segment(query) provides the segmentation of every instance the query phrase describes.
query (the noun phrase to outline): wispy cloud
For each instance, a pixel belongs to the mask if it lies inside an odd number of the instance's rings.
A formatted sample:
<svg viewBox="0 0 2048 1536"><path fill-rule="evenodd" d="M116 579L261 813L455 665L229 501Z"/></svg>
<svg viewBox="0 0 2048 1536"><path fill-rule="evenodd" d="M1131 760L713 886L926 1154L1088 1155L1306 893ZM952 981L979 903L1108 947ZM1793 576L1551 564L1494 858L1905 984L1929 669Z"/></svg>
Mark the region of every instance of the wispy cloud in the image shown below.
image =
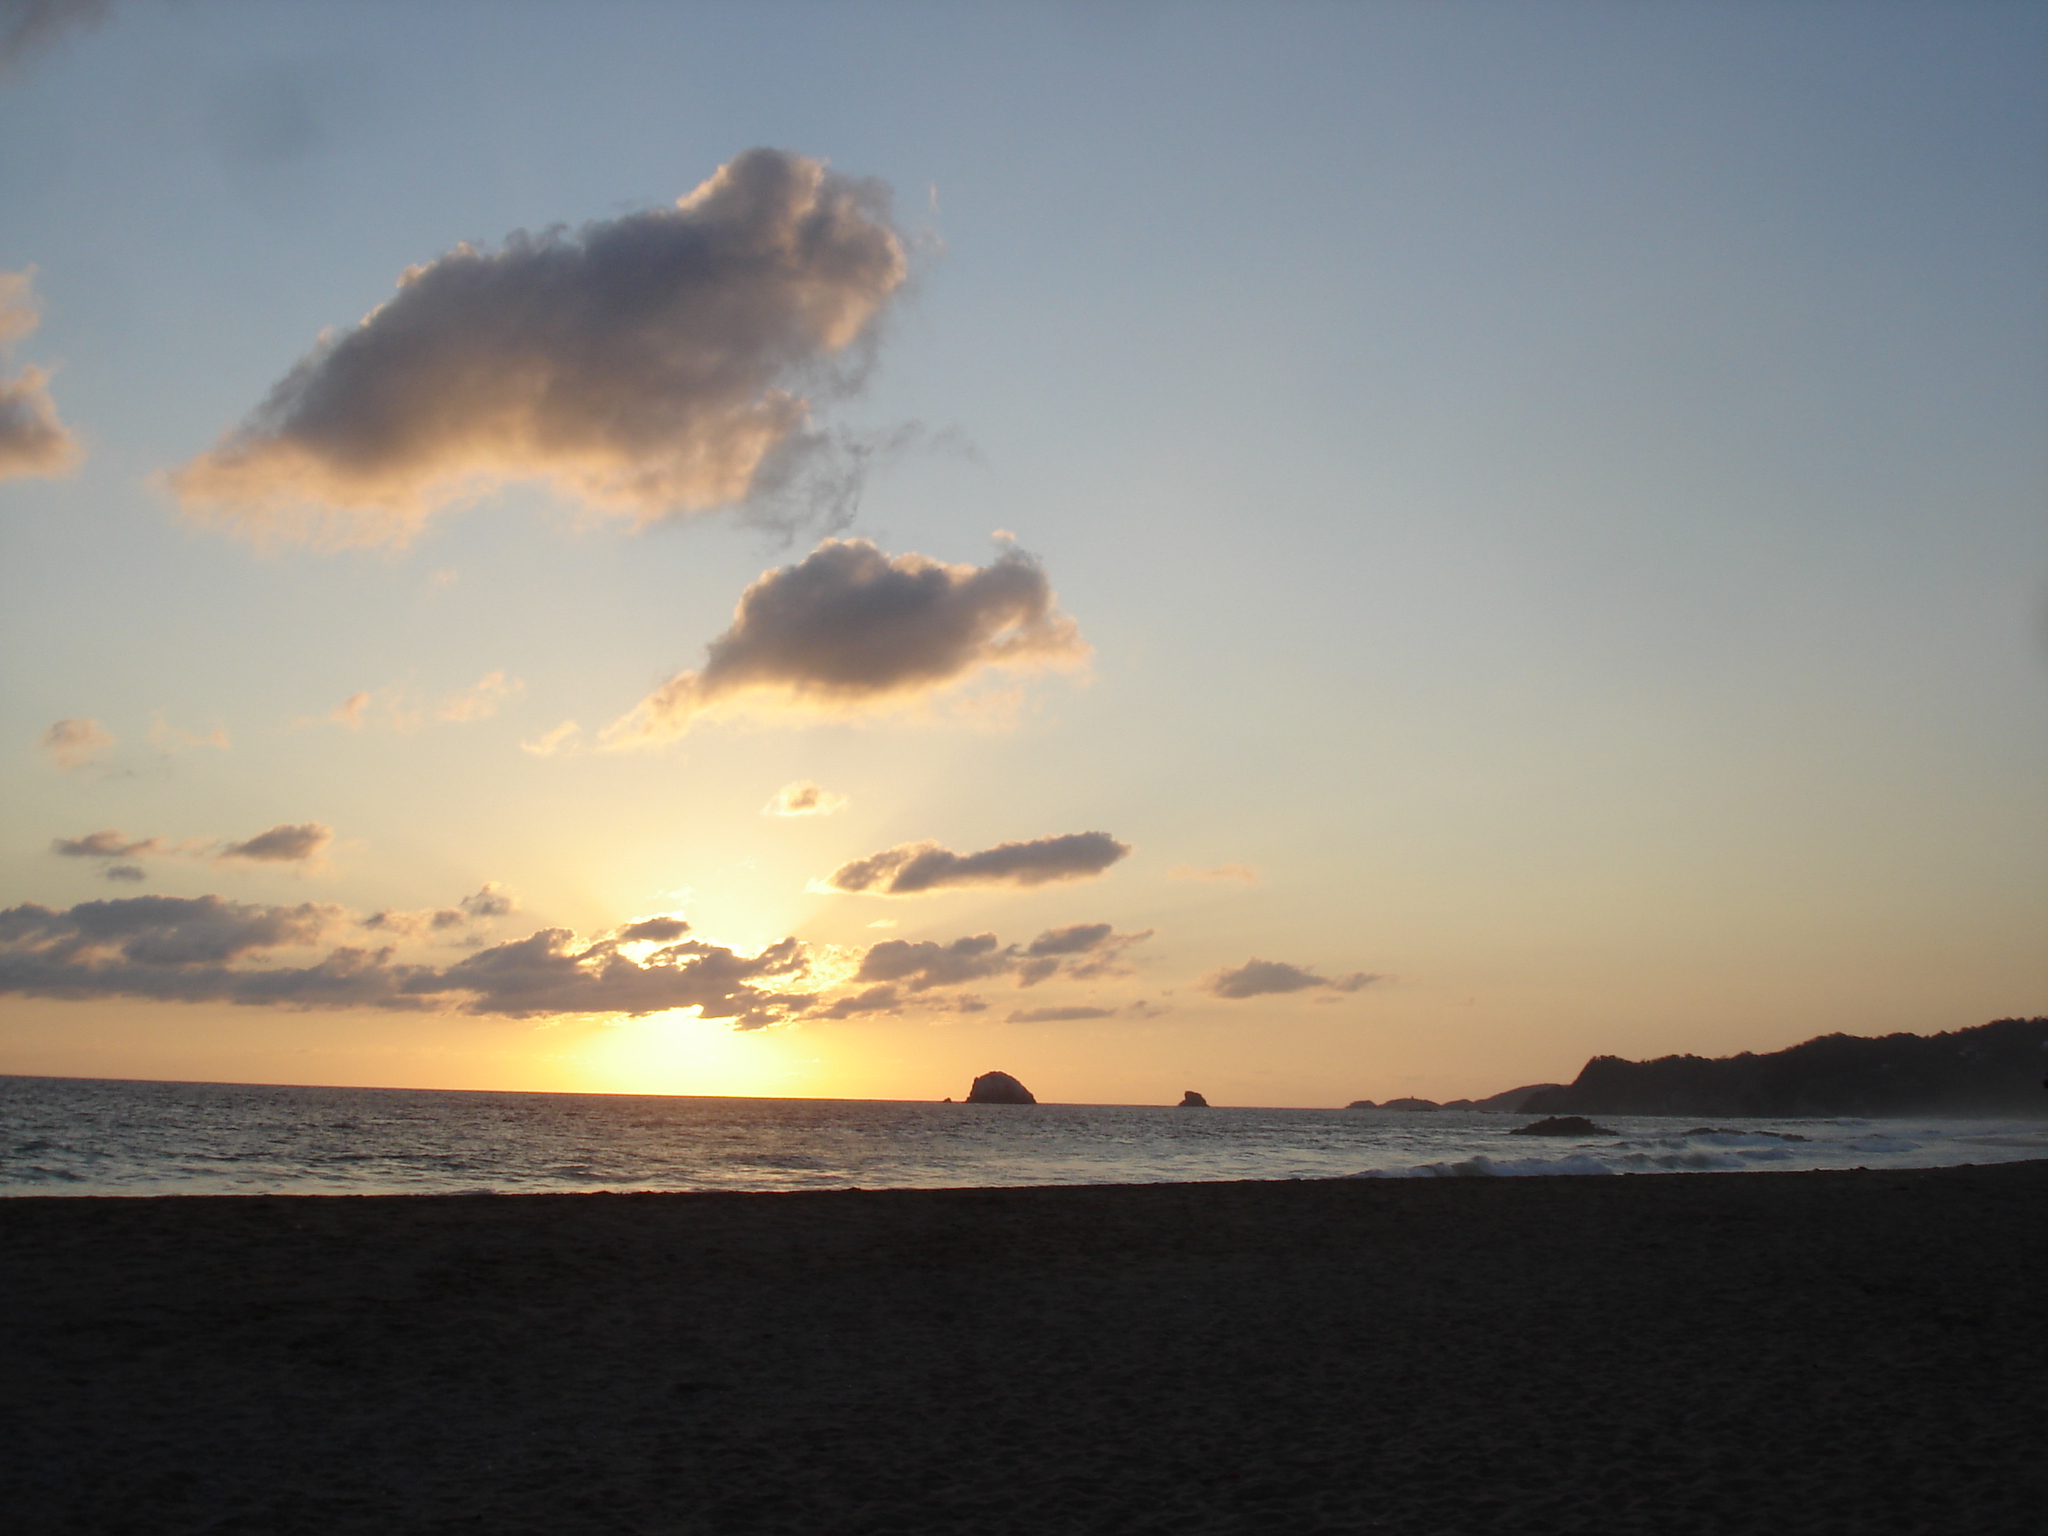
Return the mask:
<svg viewBox="0 0 2048 1536"><path fill-rule="evenodd" d="M100 763L116 744L116 738L94 718L63 718L51 725L40 740L40 747L60 769L68 771Z"/></svg>
<svg viewBox="0 0 2048 1536"><path fill-rule="evenodd" d="M1006 1021L1012 1023L1062 1022L1091 1020L1112 1017L1118 1011L1113 1008L1085 1005L1068 1005L1015 1010L1008 1014Z"/></svg>
<svg viewBox="0 0 2048 1536"><path fill-rule="evenodd" d="M1082 666L1090 653L1073 620L1058 612L1047 576L1033 556L1008 547L987 567L945 564L914 553L890 557L864 538L824 541L804 561L764 573L743 593L730 628L710 644L704 667L676 675L603 733L611 746L648 745L680 736L702 717L730 713L808 713L852 715L923 701L990 671L1026 672Z"/></svg>
<svg viewBox="0 0 2048 1536"><path fill-rule="evenodd" d="M846 808L851 802L848 796L825 790L811 781L799 780L782 786L762 809L762 815L787 818L827 816Z"/></svg>
<svg viewBox="0 0 2048 1536"><path fill-rule="evenodd" d="M1235 862L1229 862L1213 867L1201 867L1183 864L1169 871L1169 878L1203 881L1216 881L1258 884L1261 878L1259 871L1251 865Z"/></svg>
<svg viewBox="0 0 2048 1536"><path fill-rule="evenodd" d="M1353 992L1381 979L1378 975L1359 972L1339 978L1324 977L1311 969L1284 962L1268 961L1254 957L1238 967L1220 970L1202 979L1200 984L1204 990L1220 998L1238 1000L1266 995L1285 994L1314 989L1330 989L1340 992Z"/></svg>
<svg viewBox="0 0 2048 1536"><path fill-rule="evenodd" d="M523 689L523 681L516 678L509 679L501 669L486 673L475 685L444 698L435 711L438 719L453 722L472 722L488 718L495 713L503 702Z"/></svg>
<svg viewBox="0 0 2048 1536"><path fill-rule="evenodd" d="M535 756L551 756L561 752L575 751L575 739L580 733L580 727L575 720L563 720L559 725L535 738L522 740L520 744L522 750Z"/></svg>
<svg viewBox="0 0 2048 1536"><path fill-rule="evenodd" d="M825 498L843 501L859 468L817 428L796 388L843 393L858 380L862 342L907 272L882 185L829 172L822 162L772 149L745 151L676 204L567 230L515 234L492 252L464 246L403 274L397 294L351 330L322 339L242 425L170 478L189 515L254 536L304 537L327 544L406 543L439 510L515 480L541 479L582 504L642 521L742 502L809 477Z"/></svg>
<svg viewBox="0 0 2048 1536"><path fill-rule="evenodd" d="M491 718L505 701L524 691L524 680L494 669L469 686L432 701L405 686L357 691L323 715L298 719L294 725L336 724L351 730L381 728L407 733L418 731L431 721L454 724L473 723Z"/></svg>
<svg viewBox="0 0 2048 1536"><path fill-rule="evenodd" d="M999 885L1028 886L1095 877L1132 852L1131 845L1119 842L1106 832L1092 831L1003 844L963 856L930 841L901 845L843 865L819 884L823 890L893 896L921 894L950 887Z"/></svg>
<svg viewBox="0 0 2048 1536"><path fill-rule="evenodd" d="M19 70L33 55L50 49L68 31L90 29L105 20L112 10L112 0L10 0L0 11L0 78Z"/></svg>
<svg viewBox="0 0 2048 1536"><path fill-rule="evenodd" d="M218 727L209 732L188 731L172 726L168 721L164 711L158 710L153 713L148 739L153 747L166 756L174 756L185 751L201 748L209 748L225 751L231 749L231 741L228 731Z"/></svg>

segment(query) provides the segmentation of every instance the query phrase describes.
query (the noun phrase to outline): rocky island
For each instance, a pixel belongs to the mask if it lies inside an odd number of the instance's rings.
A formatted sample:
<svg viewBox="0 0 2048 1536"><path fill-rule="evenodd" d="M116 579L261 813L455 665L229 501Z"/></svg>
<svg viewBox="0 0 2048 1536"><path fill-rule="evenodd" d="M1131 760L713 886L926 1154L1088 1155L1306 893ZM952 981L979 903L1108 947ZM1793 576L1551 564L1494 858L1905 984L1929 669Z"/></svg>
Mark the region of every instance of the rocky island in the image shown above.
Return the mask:
<svg viewBox="0 0 2048 1536"><path fill-rule="evenodd" d="M1015 1077L1000 1071L993 1071L981 1075L974 1079L965 1102L975 1104L1033 1105L1037 1103L1033 1094Z"/></svg>

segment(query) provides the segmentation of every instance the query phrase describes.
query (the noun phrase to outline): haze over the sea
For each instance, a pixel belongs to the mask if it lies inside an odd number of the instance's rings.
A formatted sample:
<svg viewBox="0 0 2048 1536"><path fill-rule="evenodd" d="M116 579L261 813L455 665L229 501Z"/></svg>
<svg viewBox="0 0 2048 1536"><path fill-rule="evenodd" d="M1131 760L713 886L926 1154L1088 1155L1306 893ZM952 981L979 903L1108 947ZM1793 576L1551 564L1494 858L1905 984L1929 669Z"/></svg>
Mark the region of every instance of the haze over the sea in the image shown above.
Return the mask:
<svg viewBox="0 0 2048 1536"><path fill-rule="evenodd" d="M2047 1013L2048 425L2048 13L2028 5L1219 4L302 6L73 0L0 9L0 1073L69 1077L935 1101L998 1066L1058 1102L1325 1106L1569 1082L1589 1057L1771 1052L1828 1032L1929 1034Z"/></svg>

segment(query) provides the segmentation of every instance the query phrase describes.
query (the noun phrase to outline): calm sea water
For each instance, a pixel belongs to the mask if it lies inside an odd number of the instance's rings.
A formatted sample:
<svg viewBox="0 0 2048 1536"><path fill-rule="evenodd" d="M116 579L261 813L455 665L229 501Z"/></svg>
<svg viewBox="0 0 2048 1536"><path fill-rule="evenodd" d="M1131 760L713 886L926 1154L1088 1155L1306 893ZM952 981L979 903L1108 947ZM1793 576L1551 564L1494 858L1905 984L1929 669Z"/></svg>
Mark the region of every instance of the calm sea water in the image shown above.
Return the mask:
<svg viewBox="0 0 2048 1536"><path fill-rule="evenodd" d="M976 1106L884 1101L665 1097L293 1087L0 1077L0 1195L333 1194L937 1187L1339 1177L1710 1171L1932 1166L2048 1157L2048 1122L1854 1119L1698 1122L1627 1117L1606 1120L1622 1136L1544 1141L1509 1134L1525 1117L1467 1113L1120 1106Z"/></svg>

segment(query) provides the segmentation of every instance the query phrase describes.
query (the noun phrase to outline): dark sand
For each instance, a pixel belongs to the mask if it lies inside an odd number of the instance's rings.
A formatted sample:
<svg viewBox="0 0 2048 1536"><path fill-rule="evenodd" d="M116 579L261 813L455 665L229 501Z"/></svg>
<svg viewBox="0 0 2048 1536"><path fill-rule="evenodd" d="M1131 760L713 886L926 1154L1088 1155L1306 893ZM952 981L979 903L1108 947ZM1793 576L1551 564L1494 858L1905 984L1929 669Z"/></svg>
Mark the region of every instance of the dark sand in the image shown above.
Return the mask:
<svg viewBox="0 0 2048 1536"><path fill-rule="evenodd" d="M837 1532L1685 1533L2027 1533L2048 1528L2048 1163L1931 1171L726 1195L0 1201L0 1524L11 1533Z"/></svg>

